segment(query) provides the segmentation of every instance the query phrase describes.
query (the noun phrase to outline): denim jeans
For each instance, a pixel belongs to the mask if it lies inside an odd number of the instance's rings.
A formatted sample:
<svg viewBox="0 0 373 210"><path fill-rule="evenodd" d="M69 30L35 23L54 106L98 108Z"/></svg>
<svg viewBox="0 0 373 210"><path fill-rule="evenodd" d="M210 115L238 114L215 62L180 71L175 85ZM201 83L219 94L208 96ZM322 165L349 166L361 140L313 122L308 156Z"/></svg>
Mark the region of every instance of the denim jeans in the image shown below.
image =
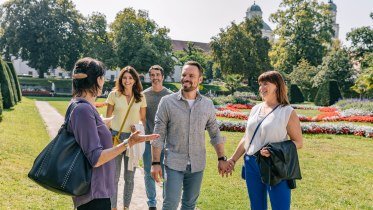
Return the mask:
<svg viewBox="0 0 373 210"><path fill-rule="evenodd" d="M151 165L152 161L151 144L147 142L145 144L145 151L143 155L144 171L144 175L145 173L144 179L147 197L148 199L147 203L149 207L156 207L157 202L156 199L156 189L155 182L151 175ZM163 163L164 153L162 149L160 161L161 163L162 173L164 176L164 167Z"/></svg>
<svg viewBox="0 0 373 210"><path fill-rule="evenodd" d="M244 155L245 173L245 178L249 196L251 207L252 210L264 210L268 209L267 202L267 193L270 199L272 210L290 210L291 196L291 190L288 185L286 180L282 181L278 184L274 186L270 186L262 183L261 179L260 170L258 165L256 161L256 157L252 156Z"/></svg>
<svg viewBox="0 0 373 210"><path fill-rule="evenodd" d="M114 196L110 199L111 201L111 205L112 209L117 207L118 185L120 176L122 160L123 159L124 174L124 178L125 184L124 182L123 197L123 203L124 207L129 207L131 200L133 192L134 186L134 177L136 168L135 167L133 171L128 170L128 159L129 159L126 155L126 151L116 157L115 160L116 167L115 176L115 192ZM129 137L131 133L121 133L120 138L120 142ZM113 136L117 134L118 132L112 130L112 134Z"/></svg>
<svg viewBox="0 0 373 210"><path fill-rule="evenodd" d="M164 184L165 192L163 204L163 210L176 210L179 204L182 190L183 189L181 210L194 210L196 205L197 200L199 196L203 175L203 171L191 173L191 167L192 166L188 165L185 171L177 171L169 168L165 165L165 180Z"/></svg>

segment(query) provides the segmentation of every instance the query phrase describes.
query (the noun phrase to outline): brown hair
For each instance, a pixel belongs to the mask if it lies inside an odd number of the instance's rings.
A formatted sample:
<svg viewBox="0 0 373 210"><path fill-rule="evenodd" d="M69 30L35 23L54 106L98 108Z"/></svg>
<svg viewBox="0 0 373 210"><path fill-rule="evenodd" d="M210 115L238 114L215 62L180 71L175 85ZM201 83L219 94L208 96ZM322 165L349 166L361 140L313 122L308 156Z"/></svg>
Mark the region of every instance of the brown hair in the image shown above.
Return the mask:
<svg viewBox="0 0 373 210"><path fill-rule="evenodd" d="M164 76L164 69L159 65L154 65L150 67L148 72L150 75L150 71L153 70L159 70L160 71L162 76Z"/></svg>
<svg viewBox="0 0 373 210"><path fill-rule="evenodd" d="M134 94L135 101L136 103L141 102L142 95L141 94L141 93L143 89L139 76L137 72L134 68L130 66L125 66L120 72L119 77L116 81L116 83L114 89L116 91L120 93L120 94L124 94L125 88L122 82L123 77L125 73L130 73L131 75L135 81L134 86L133 84L132 90Z"/></svg>
<svg viewBox="0 0 373 210"><path fill-rule="evenodd" d="M187 61L184 65L184 66L189 65L197 67L199 71L200 76L203 76L203 68L202 67L198 62L194 61Z"/></svg>
<svg viewBox="0 0 373 210"><path fill-rule="evenodd" d="M276 85L277 89L276 91L277 101L284 106L290 104L288 98L287 91L287 87L284 80L282 76L279 72L275 71L269 71L262 73L258 78L258 83L263 82L269 82Z"/></svg>
<svg viewBox="0 0 373 210"><path fill-rule="evenodd" d="M73 97L80 97L88 92L92 94L93 96L97 96L101 88L97 82L97 78L105 75L106 69L105 65L99 61L89 57L84 58L80 59L75 63L74 68L72 74L72 93Z"/></svg>

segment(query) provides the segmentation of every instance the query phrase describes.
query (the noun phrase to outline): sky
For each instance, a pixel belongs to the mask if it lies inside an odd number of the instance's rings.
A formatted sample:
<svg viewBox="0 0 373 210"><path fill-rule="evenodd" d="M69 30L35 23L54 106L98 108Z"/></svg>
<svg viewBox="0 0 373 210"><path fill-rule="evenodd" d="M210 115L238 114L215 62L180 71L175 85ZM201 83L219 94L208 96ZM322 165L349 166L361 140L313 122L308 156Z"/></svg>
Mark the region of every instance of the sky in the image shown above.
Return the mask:
<svg viewBox="0 0 373 210"><path fill-rule="evenodd" d="M93 12L99 12L106 15L108 23L113 22L117 13L127 7L131 7L137 10L142 9L147 10L151 19L155 20L158 25L162 27L166 27L170 29L169 35L172 39L190 41L205 42L209 42L211 37L215 36L220 32L220 28L226 28L233 20L237 23L242 22L246 14L246 10L254 3L254 0L73 0L77 8L85 17ZM346 33L351 31L351 29L363 26L373 26L373 20L368 16L373 10L373 0L333 0L337 7L337 22L340 26L339 37L342 42L346 44ZM275 24L269 21L270 14L278 10L281 0L256 0L256 4L260 6L263 12L263 18L270 26L274 30ZM318 0L321 2L328 2L328 0ZM7 0L0 0L1 4Z"/></svg>

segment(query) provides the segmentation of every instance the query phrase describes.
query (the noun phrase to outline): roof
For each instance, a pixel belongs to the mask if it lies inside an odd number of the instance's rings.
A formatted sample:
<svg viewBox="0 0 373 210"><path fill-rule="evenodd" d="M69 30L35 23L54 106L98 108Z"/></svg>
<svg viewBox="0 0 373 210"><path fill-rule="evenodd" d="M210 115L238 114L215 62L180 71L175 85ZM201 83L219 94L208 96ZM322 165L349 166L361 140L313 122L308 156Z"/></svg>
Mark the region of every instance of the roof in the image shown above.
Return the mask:
<svg viewBox="0 0 373 210"><path fill-rule="evenodd" d="M250 11L258 11L262 12L261 8L257 5L256 5L254 1L254 4L250 7Z"/></svg>
<svg viewBox="0 0 373 210"><path fill-rule="evenodd" d="M263 26L264 31L265 30L269 30L272 31L272 30L268 24L263 21L262 20Z"/></svg>
<svg viewBox="0 0 373 210"><path fill-rule="evenodd" d="M331 0L329 0L329 3L328 1L331 10L333 11L337 11L337 7L335 3Z"/></svg>
<svg viewBox="0 0 373 210"><path fill-rule="evenodd" d="M172 40L172 43L173 51L177 51L181 50L186 49L189 42L193 43L195 46L200 48L206 52L212 51L211 50L209 43L196 42L190 41L174 40Z"/></svg>

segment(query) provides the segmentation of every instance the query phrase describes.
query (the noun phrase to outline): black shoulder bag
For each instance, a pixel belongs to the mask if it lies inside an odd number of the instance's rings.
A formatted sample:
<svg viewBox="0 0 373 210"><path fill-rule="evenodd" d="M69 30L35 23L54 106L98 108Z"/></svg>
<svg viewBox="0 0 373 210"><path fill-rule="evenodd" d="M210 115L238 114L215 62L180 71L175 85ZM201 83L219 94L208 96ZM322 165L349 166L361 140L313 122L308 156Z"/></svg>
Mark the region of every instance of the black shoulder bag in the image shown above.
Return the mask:
<svg viewBox="0 0 373 210"><path fill-rule="evenodd" d="M54 192L72 196L79 196L88 193L91 183L92 167L87 159L78 143L76 141L74 135L67 130L72 111L78 106L78 102L73 102L69 107L66 113L64 123L59 130L57 135L42 151L35 160L31 170L28 174L28 177L43 187Z"/></svg>
<svg viewBox="0 0 373 210"><path fill-rule="evenodd" d="M248 147L246 151L245 152L245 156L248 151L255 136L258 130L258 129L267 116L268 116L277 109L280 105L280 104L278 105L269 113L263 118L257 126L251 139ZM241 174L241 178L245 180L245 164L243 164Z"/></svg>

